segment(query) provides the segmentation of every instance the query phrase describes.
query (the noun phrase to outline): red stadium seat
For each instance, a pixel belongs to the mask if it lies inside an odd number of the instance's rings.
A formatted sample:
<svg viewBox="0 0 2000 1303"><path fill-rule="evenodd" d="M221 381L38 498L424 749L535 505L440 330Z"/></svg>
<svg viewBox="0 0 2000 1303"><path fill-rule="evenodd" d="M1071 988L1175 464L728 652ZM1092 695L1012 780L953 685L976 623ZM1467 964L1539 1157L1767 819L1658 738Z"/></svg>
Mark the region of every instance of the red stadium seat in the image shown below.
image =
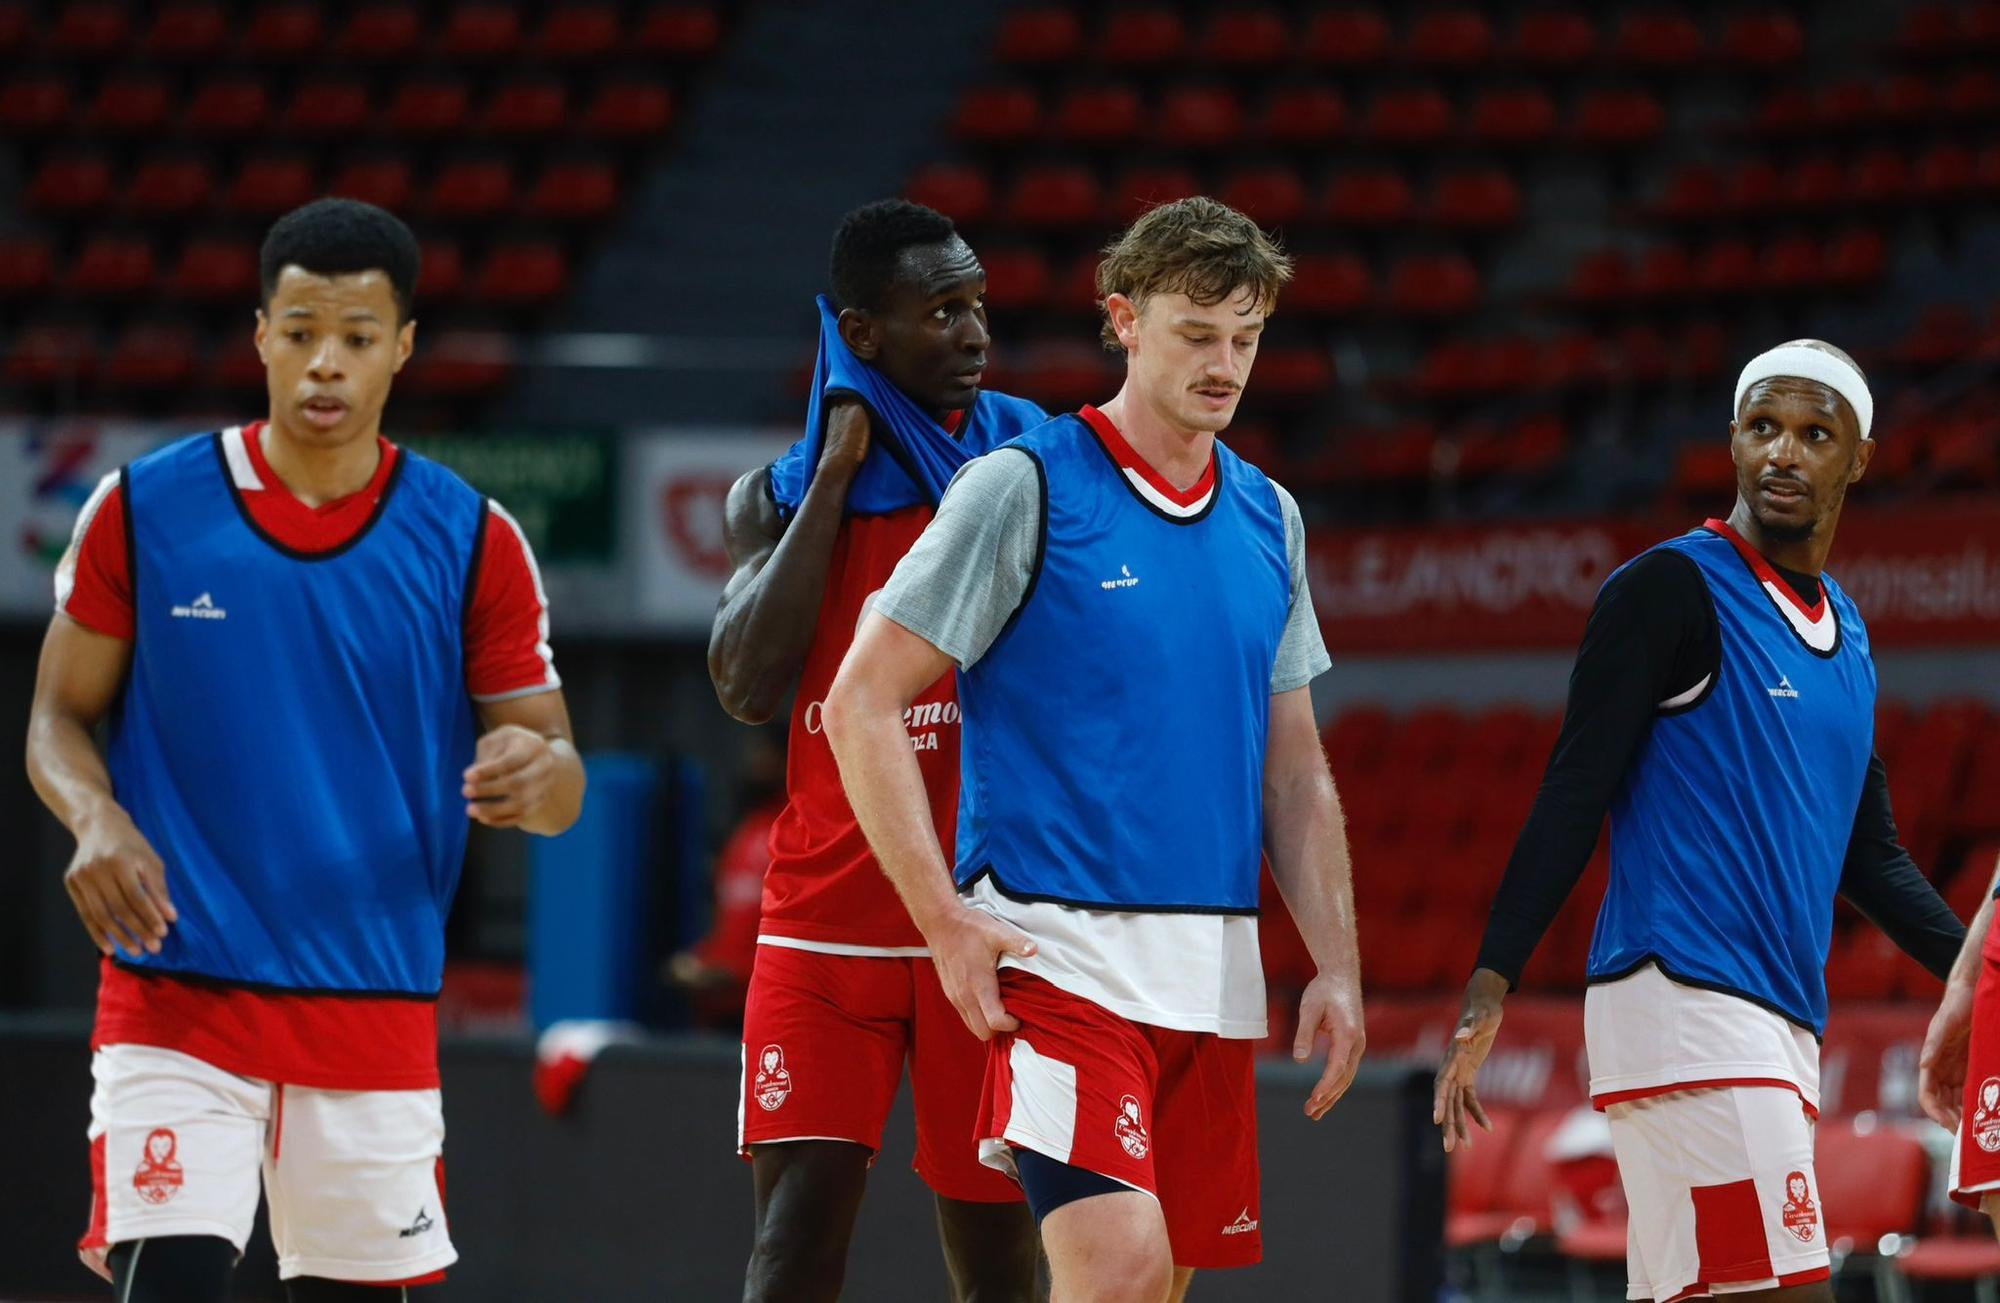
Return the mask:
<svg viewBox="0 0 2000 1303"><path fill-rule="evenodd" d="M1634 275L1630 260L1622 250L1606 249L1592 252L1579 259L1572 269L1567 290L1568 297L1578 302L1589 304L1607 304L1631 294L1634 283Z"/></svg>
<svg viewBox="0 0 2000 1303"><path fill-rule="evenodd" d="M1895 204L1911 197L1915 189L1915 180L1906 154L1901 150L1879 149L1865 154L1855 163L1849 182L1850 199L1868 203Z"/></svg>
<svg viewBox="0 0 2000 1303"><path fill-rule="evenodd" d="M1409 220L1416 210L1416 199L1405 174L1400 170L1384 168L1368 171L1339 174L1330 181L1322 206L1324 216L1335 223L1363 226L1390 226Z"/></svg>
<svg viewBox="0 0 2000 1303"><path fill-rule="evenodd" d="M1660 198L1651 208L1655 214L1673 221L1690 222L1709 220L1721 215L1728 209L1724 180L1717 168L1704 164L1688 164L1680 167L1669 178Z"/></svg>
<svg viewBox="0 0 2000 1303"><path fill-rule="evenodd" d="M1305 214L1308 200L1307 192L1295 169L1288 167L1264 167L1236 173L1225 181L1217 196L1222 202L1244 213L1263 227L1284 226L1297 221Z"/></svg>
<svg viewBox="0 0 2000 1303"><path fill-rule="evenodd" d="M1094 223L1101 208L1101 197L1097 180L1089 169L1075 165L1053 164L1025 168L1016 179L1008 196L1006 210L1010 219L1024 226L1041 227L1085 226Z"/></svg>
<svg viewBox="0 0 2000 1303"><path fill-rule="evenodd" d="M1219 86L1183 86L1169 90L1160 104L1157 115L1157 136L1160 141L1171 146L1198 149L1216 148L1234 143L1245 133L1245 117L1241 100L1232 89Z"/></svg>
<svg viewBox="0 0 2000 1303"><path fill-rule="evenodd" d="M1021 352L1022 362L1015 368L1020 389L1052 409L1071 408L1093 400L1116 387L1108 355L1094 342L1066 339L1031 343Z"/></svg>
<svg viewBox="0 0 2000 1303"><path fill-rule="evenodd" d="M1689 250L1677 244L1665 243L1647 249L1634 270L1631 290L1634 295L1643 298L1669 299L1685 295L1694 281L1694 260Z"/></svg>
<svg viewBox="0 0 2000 1303"><path fill-rule="evenodd" d="M1476 1130L1471 1146L1456 1148L1447 1159L1448 1199L1445 1237L1447 1246L1454 1249L1495 1238L1485 1233L1488 1224L1481 1215L1492 1212L1512 1156L1512 1142L1516 1139L1522 1118L1515 1110L1489 1106L1486 1110L1492 1131Z"/></svg>
<svg viewBox="0 0 2000 1303"><path fill-rule="evenodd" d="M1440 9L1418 14L1411 24L1404 49L1405 57L1415 64L1443 68L1464 68L1478 65L1489 59L1494 47L1493 30L1484 15L1473 9Z"/></svg>
<svg viewBox="0 0 2000 1303"><path fill-rule="evenodd" d="M474 297L491 303L517 305L543 302L561 293L568 279L568 260L559 245L543 242L506 243L496 248L486 260L471 288Z"/></svg>
<svg viewBox="0 0 2000 1303"><path fill-rule="evenodd" d="M463 126L469 113L469 97L466 85L460 81L423 80L399 85L385 113L385 126L394 135L440 135L458 132Z"/></svg>
<svg viewBox="0 0 2000 1303"><path fill-rule="evenodd" d="M44 40L45 49L51 54L65 59L103 59L118 53L130 38L129 15L122 6L102 0L71 0L62 6Z"/></svg>
<svg viewBox="0 0 2000 1303"><path fill-rule="evenodd" d="M1458 254L1406 256L1391 267L1385 294L1385 305L1396 314L1412 316L1444 316L1470 311L1479 302L1481 287L1478 272L1469 260Z"/></svg>
<svg viewBox="0 0 2000 1303"><path fill-rule="evenodd" d="M1555 101L1542 88L1530 86L1489 90L1475 100L1468 119L1468 131L1474 140L1487 145L1525 146L1549 140L1557 133L1559 122Z"/></svg>
<svg viewBox="0 0 2000 1303"><path fill-rule="evenodd" d="M988 247L980 252L980 261L986 272L986 303L990 309L1007 310L1041 307L1049 297L1051 272L1045 256L1035 249L1022 247Z"/></svg>
<svg viewBox="0 0 2000 1303"><path fill-rule="evenodd" d="M1816 123L1817 108L1810 93L1803 87L1782 84L1766 96L1757 112L1756 125L1758 131L1765 135L1780 136L1811 131Z"/></svg>
<svg viewBox="0 0 2000 1303"><path fill-rule="evenodd" d="M1269 142L1292 145L1323 145L1337 137L1345 126L1347 114L1346 102L1336 88L1320 85L1278 87L1269 93L1256 133Z"/></svg>
<svg viewBox="0 0 2000 1303"><path fill-rule="evenodd" d="M253 159L241 169L228 191L225 202L227 210L253 218L277 217L316 198L315 172L304 159L287 157Z"/></svg>
<svg viewBox="0 0 2000 1303"><path fill-rule="evenodd" d="M1076 60L1082 52L1083 32L1079 17L1073 9L1058 5L1009 12L1003 17L996 41L996 52L1001 62L1027 64L1065 64Z"/></svg>
<svg viewBox="0 0 2000 1303"><path fill-rule="evenodd" d="M1076 258L1055 278L1051 285L1049 306L1058 310L1080 314L1094 314L1100 309L1097 299L1096 274L1101 258L1097 252L1091 251Z"/></svg>
<svg viewBox="0 0 2000 1303"><path fill-rule="evenodd" d="M976 224L987 216L992 206L992 190L990 178L980 169L960 165L934 164L918 172L911 180L905 191L907 198L935 209L963 224Z"/></svg>
<svg viewBox="0 0 2000 1303"><path fill-rule="evenodd" d="M1820 246L1812 237L1803 234L1780 237L1763 251L1761 271L1763 283L1773 289L1782 290L1808 289L1822 281L1826 274Z"/></svg>
<svg viewBox="0 0 2000 1303"><path fill-rule="evenodd" d="M633 43L640 53L690 61L704 59L714 52L721 39L721 21L715 10L700 4L670 4L650 10L641 23Z"/></svg>
<svg viewBox="0 0 2000 1303"><path fill-rule="evenodd" d="M1365 9L1344 9L1317 12L1309 22L1304 41L1306 57L1314 63L1347 67L1364 67L1381 62L1388 54L1390 43L1390 28L1382 12Z"/></svg>
<svg viewBox="0 0 2000 1303"><path fill-rule="evenodd" d="M219 53L226 45L229 29L227 17L220 7L202 0L179 0L156 11L154 19L141 43L141 49L148 58L167 60L206 59Z"/></svg>
<svg viewBox="0 0 2000 1303"><path fill-rule="evenodd" d="M1679 11L1655 11L1629 12L1619 24L1611 43L1612 58L1618 62L1657 68L1682 68L1696 64L1704 54L1704 40L1700 29L1688 15Z"/></svg>
<svg viewBox="0 0 2000 1303"><path fill-rule="evenodd" d="M1695 271L1695 287L1699 292L1716 297L1733 297L1760 283L1763 276L1756 251L1746 240L1726 239L1712 245L1697 259Z"/></svg>
<svg viewBox="0 0 2000 1303"><path fill-rule="evenodd" d="M58 155L44 162L31 181L26 194L26 205L30 210L55 215L84 213L99 209L111 199L112 173L109 163L101 157L88 155L68 156Z"/></svg>
<svg viewBox="0 0 2000 1303"><path fill-rule="evenodd" d="M196 239L184 247L176 264L164 279L163 286L167 293L177 298L206 302L248 302L258 292L258 248L250 242L213 239Z"/></svg>
<svg viewBox="0 0 2000 1303"><path fill-rule="evenodd" d="M506 162L493 159L472 159L447 163L430 186L423 204L425 210L440 218L465 220L491 218L504 213L514 201L514 181L512 171Z"/></svg>
<svg viewBox="0 0 2000 1303"><path fill-rule="evenodd" d="M1973 68L1963 72L1946 84L1941 95L1940 106L1947 116L1960 119L1982 119L2000 115L2000 75L1987 68Z"/></svg>
<svg viewBox="0 0 2000 1303"><path fill-rule="evenodd" d="M308 3L279 3L262 5L253 12L242 38L244 52L260 62L303 58L319 49L323 38L323 22L318 6Z"/></svg>
<svg viewBox="0 0 2000 1303"><path fill-rule="evenodd" d="M1335 381L1335 362L1326 348L1317 345L1287 346L1266 344L1260 348L1254 365L1258 391L1266 399L1313 396L1325 392Z"/></svg>
<svg viewBox="0 0 2000 1303"><path fill-rule="evenodd" d="M1051 115L1050 131L1055 138L1066 142L1086 144L1117 144L1137 138L1145 122L1145 111L1137 91L1127 85L1116 83L1092 83L1077 87L1064 96Z"/></svg>
<svg viewBox="0 0 2000 1303"><path fill-rule="evenodd" d="M26 50L32 39L35 25L32 9L20 0L4 0L0 5L0 57L16 58Z"/></svg>
<svg viewBox="0 0 2000 1303"><path fill-rule="evenodd" d="M953 131L959 139L990 144L1017 143L1031 138L1041 126L1041 104L1033 88L1019 84L1004 84L969 88L961 98L954 118Z"/></svg>
<svg viewBox="0 0 2000 1303"><path fill-rule="evenodd" d="M1532 10L1522 14L1503 50L1503 57L1509 61L1544 69L1580 68L1590 60L1596 49L1596 29L1586 13L1560 10Z"/></svg>
<svg viewBox="0 0 2000 1303"><path fill-rule="evenodd" d="M54 263L51 248L46 241L32 237L0 236L0 298L16 299L41 295L54 281Z"/></svg>
<svg viewBox="0 0 2000 1303"><path fill-rule="evenodd" d="M1134 168L1115 181L1108 194L1110 203L1106 214L1109 221L1120 226L1128 225L1144 212L1157 205L1201 193L1202 188L1198 179L1183 167Z"/></svg>
<svg viewBox="0 0 2000 1303"><path fill-rule="evenodd" d="M501 4L487 3L483 0L471 0L456 7L447 16L434 42L435 52L447 59L469 61L496 60L511 55L520 40L520 17L517 9Z"/></svg>
<svg viewBox="0 0 2000 1303"><path fill-rule="evenodd" d="M1195 44L1201 55L1219 64L1250 68L1280 64L1288 59L1291 48L1291 33L1283 15L1274 8L1257 8L1217 10Z"/></svg>
<svg viewBox="0 0 2000 1303"><path fill-rule="evenodd" d="M613 53L618 47L621 31L619 12L615 6L598 3L569 4L551 10L532 40L532 52L537 59L560 61L584 61L601 59Z"/></svg>
<svg viewBox="0 0 2000 1303"><path fill-rule="evenodd" d="M489 391L504 381L512 367L512 348L507 334L489 331L446 330L417 354L408 374L408 382L416 392L437 395L463 395Z"/></svg>
<svg viewBox="0 0 2000 1303"><path fill-rule="evenodd" d="M1785 200L1784 184L1775 166L1767 160L1751 159L1739 163L1731 172L1726 183L1724 206L1731 213L1753 213L1768 209Z"/></svg>
<svg viewBox="0 0 2000 1303"><path fill-rule="evenodd" d="M96 346L91 330L75 323L36 323L25 326L13 339L5 354L4 373L7 380L17 384L51 384L62 381L86 378L95 370Z"/></svg>
<svg viewBox="0 0 2000 1303"><path fill-rule="evenodd" d="M1866 1130L1851 1120L1822 1123L1815 1138L1815 1160L1828 1245L1839 1252L1846 1246L1870 1254L1885 1236L1911 1234L1921 1225L1930 1167L1921 1141L1910 1135L1879 1126Z"/></svg>
<svg viewBox="0 0 2000 1303"><path fill-rule="evenodd" d="M1666 127L1666 112L1660 100L1650 93L1639 89L1593 91L1583 99L1576 113L1574 132L1580 141L1597 146L1621 147L1642 144L1660 135Z"/></svg>
<svg viewBox="0 0 2000 1303"><path fill-rule="evenodd" d="M1440 225L1465 229L1491 230L1511 226L1520 219L1523 201L1519 185L1508 172L1489 168L1444 174L1433 187L1429 211L1430 220Z"/></svg>
<svg viewBox="0 0 2000 1303"><path fill-rule="evenodd" d="M1900 125L1922 125L1934 117L1942 116L1937 87L1933 79L1912 74L1902 74L1887 79L1879 89L1876 109L1879 117Z"/></svg>
<svg viewBox="0 0 2000 1303"><path fill-rule="evenodd" d="M68 83L56 75L25 76L10 81L0 89L0 132L12 136L23 136L50 131L67 123L70 115L71 101Z"/></svg>
<svg viewBox="0 0 2000 1303"><path fill-rule="evenodd" d="M1974 154L1970 148L1954 142L1946 141L1934 144L1918 157L1911 178L1915 193L1923 199L1937 201L1957 199L1972 190L1976 174Z"/></svg>
<svg viewBox="0 0 2000 1303"><path fill-rule="evenodd" d="M365 82L344 79L309 82L299 88L284 111L280 120L282 129L293 134L337 136L360 131L369 120L371 108L368 88Z"/></svg>
<svg viewBox="0 0 2000 1303"><path fill-rule="evenodd" d="M1335 316L1353 313L1367 306L1373 295L1372 277L1367 263L1356 255L1305 253L1295 259L1294 276L1283 297L1284 307L1309 316Z"/></svg>
<svg viewBox="0 0 2000 1303"><path fill-rule="evenodd" d="M1888 257L1887 241L1880 231L1863 229L1847 232L1836 237L1827 247L1824 266L1826 276L1835 284L1851 288L1867 286L1879 281L1886 272Z"/></svg>
<svg viewBox="0 0 2000 1303"><path fill-rule="evenodd" d="M1179 14L1168 8L1125 8L1113 11L1105 21L1094 46L1096 61L1112 65L1160 65L1174 61L1182 52L1186 36Z"/></svg>
<svg viewBox="0 0 2000 1303"><path fill-rule="evenodd" d="M1969 1234L1927 1236L1897 1258L1894 1269L1906 1280L1924 1282L1990 1282L2000 1275L2000 1247L1991 1233L1982 1231Z"/></svg>
<svg viewBox="0 0 2000 1303"><path fill-rule="evenodd" d="M1547 1154L1548 1144L1565 1117L1559 1109L1531 1115L1513 1127L1511 1136L1478 1132L1473 1136L1474 1155L1483 1144L1502 1151L1505 1161L1503 1172L1489 1192L1486 1211L1455 1217L1447 1238L1454 1248L1497 1241L1518 1242L1545 1231L1550 1223L1550 1196L1555 1185L1553 1169Z"/></svg>
<svg viewBox="0 0 2000 1303"><path fill-rule="evenodd" d="M124 190L121 204L127 211L142 217L174 217L187 215L201 209L208 201L214 182L212 171L206 163L198 159L168 157L149 159L139 166Z"/></svg>
<svg viewBox="0 0 2000 1303"><path fill-rule="evenodd" d="M558 221L600 221L615 211L619 195L617 171L607 163L590 161L553 162L538 177L526 200L525 210L529 216Z"/></svg>
<svg viewBox="0 0 2000 1303"><path fill-rule="evenodd" d="M271 113L270 98L261 81L231 78L202 84L196 91L182 115L182 125L192 133L222 136L245 136L263 131L267 126Z"/></svg>
<svg viewBox="0 0 2000 1303"><path fill-rule="evenodd" d="M84 115L83 123L89 131L111 133L147 133L159 129L170 117L173 107L172 92L165 81L157 77L115 77L104 82Z"/></svg>
<svg viewBox="0 0 2000 1303"><path fill-rule="evenodd" d="M1905 53L1922 55L1951 53L1957 48L1961 37L1957 13L1953 5L1938 3L1912 5L1905 10L1896 41L1897 47Z"/></svg>
<svg viewBox="0 0 2000 1303"><path fill-rule="evenodd" d="M600 88L578 125L584 133L605 137L637 139L661 135L670 127L673 117L673 100L667 88L652 82L613 82Z"/></svg>
<svg viewBox="0 0 2000 1303"><path fill-rule="evenodd" d="M412 170L409 162L401 158L378 158L357 161L349 164L336 174L328 189L329 194L363 201L394 211L401 210L409 204L413 191Z"/></svg>
<svg viewBox="0 0 2000 1303"><path fill-rule="evenodd" d="M422 303L455 299L464 288L465 276L464 261L460 246L450 241L425 241L420 248L421 261L416 296Z"/></svg>
<svg viewBox="0 0 2000 1303"><path fill-rule="evenodd" d="M63 286L68 292L85 297L105 297L137 294L151 283L154 273L153 249L146 240L122 236L98 236L85 241L63 279Z"/></svg>
<svg viewBox="0 0 2000 1303"><path fill-rule="evenodd" d="M1435 87L1411 87L1380 93L1372 100L1362 126L1363 134L1381 143L1410 146L1436 143L1452 133L1454 115L1451 102Z"/></svg>
<svg viewBox="0 0 2000 1303"><path fill-rule="evenodd" d="M421 38L420 14L416 8L402 4L376 3L353 11L334 46L334 54L350 58L386 61L403 59L415 51Z"/></svg>
<svg viewBox="0 0 2000 1303"><path fill-rule="evenodd" d="M488 102L479 123L487 132L500 136L522 137L552 134L562 130L567 114L567 90L560 81L537 81L511 83L500 87Z"/></svg>
<svg viewBox="0 0 2000 1303"><path fill-rule="evenodd" d="M1818 126L1841 128L1852 127L1872 120L1876 115L1878 107L1877 87L1872 79L1854 78L1830 83L1820 88L1815 98L1815 119Z"/></svg>
<svg viewBox="0 0 2000 1303"><path fill-rule="evenodd" d="M162 389L184 385L194 374L198 360L198 347L193 333L183 325L141 324L128 329L116 341L104 360L102 379L116 388L143 389Z"/></svg>

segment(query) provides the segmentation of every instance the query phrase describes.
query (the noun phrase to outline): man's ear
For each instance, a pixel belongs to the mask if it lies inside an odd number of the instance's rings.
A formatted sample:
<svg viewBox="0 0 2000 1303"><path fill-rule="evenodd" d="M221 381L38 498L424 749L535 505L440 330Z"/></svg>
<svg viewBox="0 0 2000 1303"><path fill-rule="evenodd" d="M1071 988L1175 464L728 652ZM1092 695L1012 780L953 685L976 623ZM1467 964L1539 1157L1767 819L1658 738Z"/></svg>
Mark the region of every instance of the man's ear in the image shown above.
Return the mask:
<svg viewBox="0 0 2000 1303"><path fill-rule="evenodd" d="M1121 293L1112 293L1105 298L1105 310L1112 329L1122 348L1129 354L1135 352L1138 344L1138 329L1137 325L1140 309L1133 299Z"/></svg>
<svg viewBox="0 0 2000 1303"><path fill-rule="evenodd" d="M254 346L262 362L268 365L268 358L265 353L267 336L270 324L266 312L260 307L256 312L256 325L253 337Z"/></svg>
<svg viewBox="0 0 2000 1303"><path fill-rule="evenodd" d="M879 354L881 346L878 322L864 310L853 308L843 308L837 320L837 327L842 339L856 356L864 361L873 362Z"/></svg>
<svg viewBox="0 0 2000 1303"><path fill-rule="evenodd" d="M398 332L396 345L397 353L393 375L401 371L412 355L416 330L417 321L413 318L404 323Z"/></svg>
<svg viewBox="0 0 2000 1303"><path fill-rule="evenodd" d="M1850 484L1861 481L1874 455L1876 444L1872 439L1863 439L1858 442L1855 461L1848 482Z"/></svg>

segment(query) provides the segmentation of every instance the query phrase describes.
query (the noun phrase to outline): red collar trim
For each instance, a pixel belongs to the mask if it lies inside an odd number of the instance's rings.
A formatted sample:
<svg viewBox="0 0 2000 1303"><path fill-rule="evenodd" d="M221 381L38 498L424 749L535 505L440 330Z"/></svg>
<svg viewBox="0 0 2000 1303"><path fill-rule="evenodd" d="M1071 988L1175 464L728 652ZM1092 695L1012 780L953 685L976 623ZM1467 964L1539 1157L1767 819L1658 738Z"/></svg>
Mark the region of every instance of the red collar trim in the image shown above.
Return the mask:
<svg viewBox="0 0 2000 1303"><path fill-rule="evenodd" d="M940 424L946 432L955 436L964 422L967 412L963 409L955 409L947 411Z"/></svg>
<svg viewBox="0 0 2000 1303"><path fill-rule="evenodd" d="M356 492L314 507L308 505L293 494L271 468L261 446L261 435L268 422L260 419L244 427L243 436L246 451L258 480L266 490L284 494L301 510L324 516L338 512L359 500L379 498L393 471L398 449L378 432L377 441L380 454L377 468L366 485Z"/></svg>
<svg viewBox="0 0 2000 1303"><path fill-rule="evenodd" d="M1800 599L1791 586L1776 571L1766 558L1752 546L1723 519L1711 518L1704 522L1704 526L1728 540L1750 566L1760 581L1772 588L1812 623L1817 624L1826 613L1826 592L1824 583L1820 583L1820 598L1815 604L1808 605Z"/></svg>
<svg viewBox="0 0 2000 1303"><path fill-rule="evenodd" d="M1216 479L1216 460L1213 449L1208 463L1199 479L1187 490L1177 489L1163 477L1133 449L1113 422L1094 406L1086 404L1079 410L1079 415L1097 435L1120 467L1134 471L1154 490L1176 505L1185 508L1197 506L1214 490Z"/></svg>

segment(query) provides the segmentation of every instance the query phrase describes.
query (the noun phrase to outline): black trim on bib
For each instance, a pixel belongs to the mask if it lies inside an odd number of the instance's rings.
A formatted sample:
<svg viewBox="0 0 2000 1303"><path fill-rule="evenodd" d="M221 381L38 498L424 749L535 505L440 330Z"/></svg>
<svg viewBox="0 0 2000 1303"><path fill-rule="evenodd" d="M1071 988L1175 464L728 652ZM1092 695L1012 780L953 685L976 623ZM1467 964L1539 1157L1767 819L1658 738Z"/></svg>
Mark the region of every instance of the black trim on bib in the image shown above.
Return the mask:
<svg viewBox="0 0 2000 1303"><path fill-rule="evenodd" d="M235 482L224 446L224 433L219 431L213 437L213 444L224 483L242 519L254 534L274 550L292 559L307 562L330 560L348 551L364 539L383 515L400 481L410 454L405 450L398 450L394 464L371 514L353 536L332 548L321 551L304 551L290 547L267 532L255 519ZM281 483L278 491L287 491Z"/></svg>
<svg viewBox="0 0 2000 1303"><path fill-rule="evenodd" d="M1587 976L1586 984L1592 986L1609 984L1630 977L1650 964L1669 980L1679 985L1735 997L1782 1018L1787 1022L1813 1035L1816 1041L1823 1041L1823 1034L1810 1023L1768 1000L1722 983L1688 977L1673 971L1657 955L1649 953L1624 969L1614 973Z"/></svg>
<svg viewBox="0 0 2000 1303"><path fill-rule="evenodd" d="M441 992L416 992L392 990L358 990L339 988L298 987L226 978L195 972L134 964L118 956L113 956L111 962L123 970L140 977L167 979L194 986L226 991L241 991L257 994L321 998L368 999L392 999L435 1004Z"/></svg>
<svg viewBox="0 0 2000 1303"><path fill-rule="evenodd" d="M990 862L957 886L962 895L984 878L990 878L998 892L1009 899L1029 903L1049 903L1067 907L1119 913L1140 914L1183 914L1249 917L1259 917L1261 910L1255 906L1244 908L1199 904L1166 904L1140 905L1088 900L1010 890Z"/></svg>

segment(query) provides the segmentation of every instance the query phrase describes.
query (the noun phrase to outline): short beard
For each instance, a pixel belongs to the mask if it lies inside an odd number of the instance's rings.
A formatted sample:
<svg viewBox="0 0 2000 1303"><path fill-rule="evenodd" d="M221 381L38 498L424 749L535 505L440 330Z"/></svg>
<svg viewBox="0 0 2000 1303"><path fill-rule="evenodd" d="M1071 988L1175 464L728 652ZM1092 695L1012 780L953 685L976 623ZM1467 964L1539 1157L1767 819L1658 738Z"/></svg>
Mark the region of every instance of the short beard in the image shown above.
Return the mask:
<svg viewBox="0 0 2000 1303"><path fill-rule="evenodd" d="M1766 538L1774 542L1783 543L1799 543L1811 539L1816 532L1819 523L1816 519L1802 524L1776 523L1768 521L1761 514L1757 516L1759 525Z"/></svg>

